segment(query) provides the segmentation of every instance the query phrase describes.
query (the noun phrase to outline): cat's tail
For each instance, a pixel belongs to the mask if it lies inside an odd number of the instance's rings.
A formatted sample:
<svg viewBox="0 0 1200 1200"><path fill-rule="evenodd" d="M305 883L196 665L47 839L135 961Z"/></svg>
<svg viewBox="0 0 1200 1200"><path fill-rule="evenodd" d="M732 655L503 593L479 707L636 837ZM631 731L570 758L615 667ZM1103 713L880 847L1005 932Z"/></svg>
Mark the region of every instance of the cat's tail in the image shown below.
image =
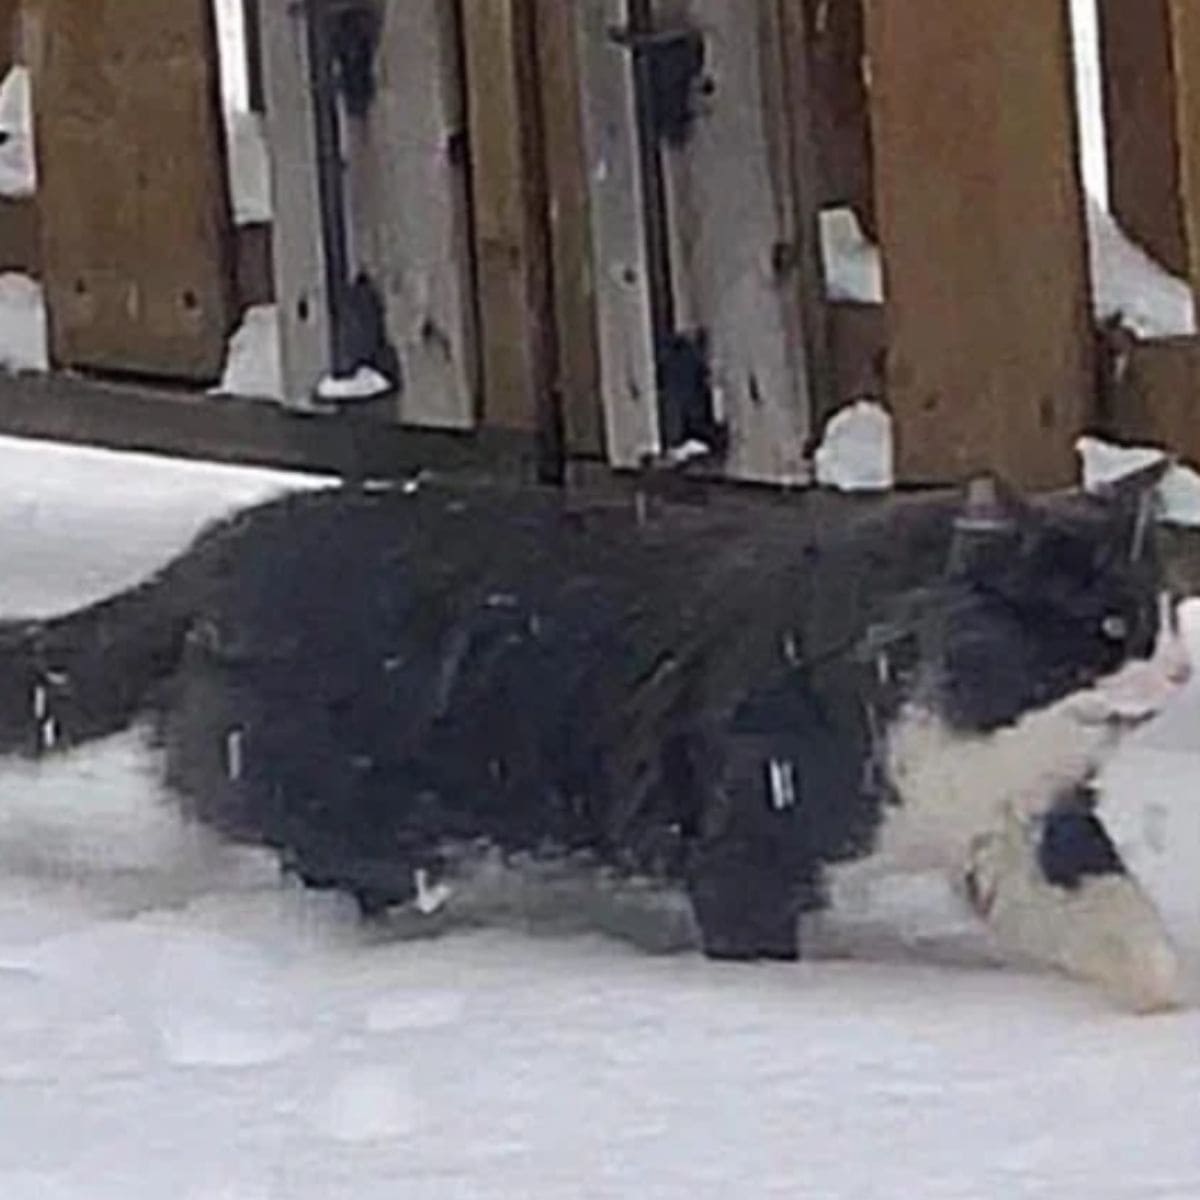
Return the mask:
<svg viewBox="0 0 1200 1200"><path fill-rule="evenodd" d="M183 559L178 560L144 583L77 611L49 619L0 622L0 754L39 755L113 733L127 726L149 699L155 688L174 674L194 612Z"/></svg>

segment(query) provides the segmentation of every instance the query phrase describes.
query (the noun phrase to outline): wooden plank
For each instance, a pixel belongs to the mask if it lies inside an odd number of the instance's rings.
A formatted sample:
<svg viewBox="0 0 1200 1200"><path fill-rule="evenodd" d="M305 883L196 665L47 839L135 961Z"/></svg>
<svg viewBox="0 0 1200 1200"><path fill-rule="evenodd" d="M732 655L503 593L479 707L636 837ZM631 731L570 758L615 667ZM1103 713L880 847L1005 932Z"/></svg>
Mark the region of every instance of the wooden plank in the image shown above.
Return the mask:
<svg viewBox="0 0 1200 1200"><path fill-rule="evenodd" d="M1103 431L1123 441L1161 446L1200 467L1200 337L1182 337L1141 341L1126 336L1119 345L1107 347L1114 356L1109 363L1106 413Z"/></svg>
<svg viewBox="0 0 1200 1200"><path fill-rule="evenodd" d="M779 8L775 0L758 0L735 8L723 0L661 0L659 26L679 22L702 30L706 47L706 95L702 113L684 145L666 150L671 187L671 223L677 250L675 265L676 305L681 327L707 330L714 394L731 435L725 469L733 478L791 484L807 481L806 446L812 427L812 393L795 270L799 217L789 129ZM809 210L815 228L815 204Z"/></svg>
<svg viewBox="0 0 1200 1200"><path fill-rule="evenodd" d="M1174 56L1172 45L1171 0L1097 0L1112 210L1127 231L1171 270L1185 276L1189 267L1182 205L1181 170Z"/></svg>
<svg viewBox="0 0 1200 1200"><path fill-rule="evenodd" d="M949 5L931 0L869 0L868 21L878 200L887 293L889 399L896 421L898 476L905 482L950 481L984 468L998 469L1018 484L1034 487L1065 484L1077 475L1073 441L1090 416L1094 377L1084 206L1079 175L1067 0L989 0Z"/></svg>
<svg viewBox="0 0 1200 1200"><path fill-rule="evenodd" d="M1190 280L1194 297L1200 302L1200 143L1200 11L1193 0L1171 0L1170 10L1171 18L1172 56L1176 94L1176 138L1179 154L1178 178L1184 237L1187 254L1185 274Z"/></svg>
<svg viewBox="0 0 1200 1200"><path fill-rule="evenodd" d="M231 222L225 167L213 15L208 0L93 0L85 6L68 0L43 0L34 12L41 29L31 38L36 140L40 179L41 259L49 309L52 359L60 365L211 381L219 376L234 315Z"/></svg>
<svg viewBox="0 0 1200 1200"><path fill-rule="evenodd" d="M37 207L32 197L13 198L0 196L0 271L15 271L35 276L39 274Z"/></svg>
<svg viewBox="0 0 1200 1200"><path fill-rule="evenodd" d="M462 151L465 118L457 22L453 6L442 0L408 0L387 5L376 64L378 93L365 119L347 121L347 154L356 262L375 281L384 304L387 337L401 360L402 387L396 398L396 418L407 424L466 429L475 424L478 390L477 352L471 274L466 160Z"/></svg>
<svg viewBox="0 0 1200 1200"><path fill-rule="evenodd" d="M321 232L316 149L309 81L309 67L304 14L299 5L272 3L260 6L263 79L266 107L264 127L270 153L273 226L274 289L278 306L282 371L287 404L300 409L310 405L315 388L330 364L328 295Z"/></svg>
<svg viewBox="0 0 1200 1200"><path fill-rule="evenodd" d="M21 10L22 0L0 0L0 79L18 59L19 32L18 27Z"/></svg>
<svg viewBox="0 0 1200 1200"><path fill-rule="evenodd" d="M558 0L537 0L537 59L541 92L557 342L556 377L550 382L560 401L566 449L573 454L595 455L603 452L603 412L600 400L599 366L586 151L583 138L582 107L574 6Z"/></svg>
<svg viewBox="0 0 1200 1200"><path fill-rule="evenodd" d="M533 77L532 25L535 15L532 0L462 0L463 38L465 53L475 246L483 373L483 419L488 425L533 431L544 425L548 400L547 366L553 346L546 259L545 203L539 109Z"/></svg>
<svg viewBox="0 0 1200 1200"><path fill-rule="evenodd" d="M632 78L626 51L613 42L609 30L628 25L628 0L578 0L576 32L580 71L583 122L591 201L590 212L605 441L609 463L622 468L638 467L644 456L659 451L659 431L643 216L639 199Z"/></svg>
<svg viewBox="0 0 1200 1200"><path fill-rule="evenodd" d="M864 75L864 53L863 0L800 0L805 34L805 50L813 80L811 105L819 150L821 202L826 205L848 205L854 208L865 231L875 236L875 207L870 115Z"/></svg>

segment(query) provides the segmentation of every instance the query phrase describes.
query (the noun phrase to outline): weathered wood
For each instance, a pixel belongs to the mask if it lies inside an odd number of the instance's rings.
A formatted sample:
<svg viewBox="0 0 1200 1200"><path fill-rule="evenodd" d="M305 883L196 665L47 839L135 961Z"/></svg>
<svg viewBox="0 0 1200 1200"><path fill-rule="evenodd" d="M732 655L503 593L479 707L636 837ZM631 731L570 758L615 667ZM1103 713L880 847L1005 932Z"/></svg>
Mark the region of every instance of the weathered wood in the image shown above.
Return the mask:
<svg viewBox="0 0 1200 1200"><path fill-rule="evenodd" d="M33 199L28 197L16 198L0 197L0 271L16 271L35 276L39 274L37 206Z"/></svg>
<svg viewBox="0 0 1200 1200"><path fill-rule="evenodd" d="M469 429L475 422L478 389L477 352L471 284L462 80L455 9L443 0L408 0L385 5L380 47L376 58L377 92L366 118L347 121L347 166L357 263L375 282L385 306L386 333L401 362L402 386L396 397L396 417L406 424Z"/></svg>
<svg viewBox="0 0 1200 1200"><path fill-rule="evenodd" d="M731 434L726 470L733 477L795 484L808 478L804 451L811 428L812 399L796 277L798 216L786 106L786 65L779 53L781 32L777 0L759 0L736 8L721 0L662 0L659 22L683 21L704 31L708 87L703 111L683 147L666 151L671 187L671 224L677 247L675 267L676 307L682 328L703 328L708 332L714 393Z"/></svg>
<svg viewBox="0 0 1200 1200"><path fill-rule="evenodd" d="M978 469L992 468L1027 486L1062 485L1076 476L1074 439L1089 418L1094 384L1085 222L1077 149L1068 12L1065 0L990 0L950 5L924 0L870 0L868 11L877 189L888 304L888 394L896 420L898 475L909 482L957 479Z"/></svg>
<svg viewBox="0 0 1200 1200"><path fill-rule="evenodd" d="M560 0L536 0L537 63L540 81L557 340L556 375L551 384L561 405L565 446L570 453L592 455L603 452L603 412L601 407L587 164L583 135L578 54L575 36L575 7Z"/></svg>
<svg viewBox="0 0 1200 1200"><path fill-rule="evenodd" d="M1200 466L1200 337L1176 337L1149 341L1123 338L1109 364L1105 432L1125 441L1161 446Z"/></svg>
<svg viewBox="0 0 1200 1200"><path fill-rule="evenodd" d="M269 147L273 204L273 243L274 285L279 314L282 374L287 402L296 408L310 405L315 388L330 365L328 295L321 233L317 163L304 14L299 5L271 3L261 5L261 41L266 108L264 128Z"/></svg>
<svg viewBox="0 0 1200 1200"><path fill-rule="evenodd" d="M811 106L819 150L821 202L830 205L848 205L854 208L865 231L875 236L875 206L870 116L864 74L863 0L798 0L806 36L804 44L813 79Z"/></svg>
<svg viewBox="0 0 1200 1200"><path fill-rule="evenodd" d="M235 231L237 287L238 304L240 308L269 303L274 300L274 266L272 260L272 232L270 223L254 222L238 226Z"/></svg>
<svg viewBox="0 0 1200 1200"><path fill-rule="evenodd" d="M17 51L19 38L18 27L22 4L22 0L0 0L0 79L17 60Z"/></svg>
<svg viewBox="0 0 1200 1200"><path fill-rule="evenodd" d="M636 467L645 455L658 450L659 429L643 214L639 198L637 154L633 125L634 97L627 51L616 44L609 31L628 25L628 0L579 0L575 7L583 112L583 123L591 191L591 220L605 441L609 463L620 468Z"/></svg>
<svg viewBox="0 0 1200 1200"><path fill-rule="evenodd" d="M206 0L163 0L151 5L133 0L95 0L84 6L65 0L41 0L31 16L40 26L31 39L39 192L42 269L49 307L52 359L60 365L212 381L219 376L225 353L225 338L234 320L231 219L225 166L213 14Z"/></svg>
<svg viewBox="0 0 1200 1200"><path fill-rule="evenodd" d="M1127 231L1173 271L1184 276L1189 268L1182 203L1179 118L1171 10L1173 0L1098 0L1098 13L1112 210Z"/></svg>
<svg viewBox="0 0 1200 1200"><path fill-rule="evenodd" d="M1200 298L1200 11L1193 0L1171 0L1171 26L1176 100L1177 142L1180 157L1179 174L1184 238L1187 251L1186 274L1190 281L1194 297Z"/></svg>
<svg viewBox="0 0 1200 1200"><path fill-rule="evenodd" d="M462 0L475 241L483 371L483 407L486 424L533 431L544 426L548 396L547 363L553 352L547 269L546 218L539 107L533 75L532 29L535 13L532 0Z"/></svg>

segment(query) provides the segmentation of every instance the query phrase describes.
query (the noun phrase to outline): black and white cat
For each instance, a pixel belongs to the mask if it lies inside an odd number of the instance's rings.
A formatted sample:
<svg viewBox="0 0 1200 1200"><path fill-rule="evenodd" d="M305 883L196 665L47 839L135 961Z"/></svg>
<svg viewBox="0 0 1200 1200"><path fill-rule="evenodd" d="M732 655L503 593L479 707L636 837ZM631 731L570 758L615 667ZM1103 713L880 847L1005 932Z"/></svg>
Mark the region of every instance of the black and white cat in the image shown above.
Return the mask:
<svg viewBox="0 0 1200 1200"><path fill-rule="evenodd" d="M147 584L59 620L0 627L0 748L37 754L114 731L148 714L165 750L168 779L186 810L233 838L271 845L306 883L349 890L368 914L395 907L442 916L486 894L515 903L498 881L510 867L549 884L564 907L577 901L563 880L586 877L615 895L653 885L673 893L685 926L712 958L795 958L800 916L824 905L832 873L850 864L945 870L1008 951L1098 982L1134 1009L1162 1008L1177 1000L1177 962L1162 925L1098 821L1088 784L1123 730L1152 714L1188 672L1160 592L1148 477L1096 494L1020 499L981 479L962 497L905 497L830 518L819 499L805 506L580 506L556 493L436 485L384 493L347 490L290 497L246 512L207 533Z"/></svg>

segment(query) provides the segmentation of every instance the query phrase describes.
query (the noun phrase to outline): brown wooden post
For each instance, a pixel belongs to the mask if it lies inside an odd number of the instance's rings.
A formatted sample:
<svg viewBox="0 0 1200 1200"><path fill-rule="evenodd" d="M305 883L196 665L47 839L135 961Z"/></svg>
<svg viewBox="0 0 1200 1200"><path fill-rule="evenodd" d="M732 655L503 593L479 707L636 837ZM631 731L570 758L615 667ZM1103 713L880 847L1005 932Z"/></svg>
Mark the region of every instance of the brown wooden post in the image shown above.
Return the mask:
<svg viewBox="0 0 1200 1200"><path fill-rule="evenodd" d="M603 453L604 444L590 220L590 205L573 5L562 0L536 0L536 44L541 106L557 344L553 388L561 405L565 447L570 454L591 456Z"/></svg>
<svg viewBox="0 0 1200 1200"><path fill-rule="evenodd" d="M52 357L58 364L211 381L219 376L235 311L232 226L224 153L214 17L208 0L88 0L41 0L29 13L39 185L41 263L49 310Z"/></svg>
<svg viewBox="0 0 1200 1200"><path fill-rule="evenodd" d="M868 39L878 206L884 261L888 334L887 388L896 423L898 476L908 482L948 481L988 467L1025 486L1063 485L1077 476L1073 443L1090 418L1094 393L1093 344L1084 206L1079 170L1068 0L973 0L972 4L928 0L868 0Z"/></svg>

